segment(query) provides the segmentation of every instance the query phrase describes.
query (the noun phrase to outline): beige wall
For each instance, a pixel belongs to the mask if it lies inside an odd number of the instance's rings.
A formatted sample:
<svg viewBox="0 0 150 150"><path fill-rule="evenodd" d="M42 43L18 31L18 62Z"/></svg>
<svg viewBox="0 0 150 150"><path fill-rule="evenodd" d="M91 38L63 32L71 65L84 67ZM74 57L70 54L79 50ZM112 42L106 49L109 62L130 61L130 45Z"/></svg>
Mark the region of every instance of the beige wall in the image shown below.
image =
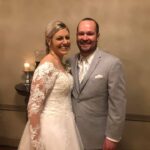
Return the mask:
<svg viewBox="0 0 150 150"><path fill-rule="evenodd" d="M34 51L37 50L44 49L44 33L45 27L50 20L55 19L61 19L68 25L71 31L72 45L72 50L69 56L78 51L75 42L75 33L76 27L80 19L84 17L93 17L99 22L101 30L101 37L98 45L105 50L121 58L124 64L124 66L128 89L127 94L128 98L127 113L141 114L146 115L150 115L150 86L149 82L150 66L149 68L150 60L150 50L149 52L150 44L149 40L150 36L150 0L79 0L38 0L40 1L32 0L0 0L0 69L0 104L1 108L0 113L0 140L10 140L11 146L13 142L19 140L25 124L25 113L21 111L17 111L17 107L24 105L24 97L19 95L15 90L14 87L17 83L24 82L23 75L23 65L25 61L29 61L30 63L34 63ZM132 147L132 150L138 150L135 145L135 135L141 135L138 140L138 144L143 146L150 145L148 141L150 135L144 134L150 129L147 125L137 122L127 122L125 130L124 140L122 141L121 146L126 146L128 150ZM11 111L3 110L3 106L13 108ZM147 139L143 138L145 135ZM140 137L142 141L140 142ZM131 142L128 141L129 138Z"/></svg>

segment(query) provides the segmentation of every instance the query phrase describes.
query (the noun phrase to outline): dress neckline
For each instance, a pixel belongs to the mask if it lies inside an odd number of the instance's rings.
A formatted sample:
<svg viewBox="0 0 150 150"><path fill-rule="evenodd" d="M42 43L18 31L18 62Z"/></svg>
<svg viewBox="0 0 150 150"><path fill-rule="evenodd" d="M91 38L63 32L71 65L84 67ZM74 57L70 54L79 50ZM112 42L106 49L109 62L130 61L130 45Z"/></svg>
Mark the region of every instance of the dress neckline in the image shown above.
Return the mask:
<svg viewBox="0 0 150 150"><path fill-rule="evenodd" d="M66 74L67 73L68 74L67 70L64 69L64 70L59 69L56 67L55 66L52 62L48 61L46 61L43 63L39 65L43 65L47 63L48 64L52 65L53 68L59 72L65 73Z"/></svg>

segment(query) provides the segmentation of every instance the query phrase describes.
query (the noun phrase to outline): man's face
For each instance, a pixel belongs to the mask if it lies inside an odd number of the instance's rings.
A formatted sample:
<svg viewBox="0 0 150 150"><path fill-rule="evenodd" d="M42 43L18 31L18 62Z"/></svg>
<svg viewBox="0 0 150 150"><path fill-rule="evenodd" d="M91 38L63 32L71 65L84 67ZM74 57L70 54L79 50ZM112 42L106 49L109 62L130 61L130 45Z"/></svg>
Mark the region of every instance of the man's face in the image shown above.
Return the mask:
<svg viewBox="0 0 150 150"><path fill-rule="evenodd" d="M81 54L82 55L87 56L93 52L94 52L97 46L97 41L99 36L100 35L96 33L96 26L95 22L94 22L90 20L83 20L85 21L81 21L78 27L77 32L77 44L80 50Z"/></svg>

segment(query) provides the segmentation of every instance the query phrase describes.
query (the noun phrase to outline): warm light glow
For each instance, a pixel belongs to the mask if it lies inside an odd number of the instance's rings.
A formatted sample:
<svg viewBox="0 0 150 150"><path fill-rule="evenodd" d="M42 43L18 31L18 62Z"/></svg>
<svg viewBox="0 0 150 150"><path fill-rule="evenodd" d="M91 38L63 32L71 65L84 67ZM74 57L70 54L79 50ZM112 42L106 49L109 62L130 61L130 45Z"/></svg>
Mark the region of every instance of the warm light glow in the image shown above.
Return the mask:
<svg viewBox="0 0 150 150"><path fill-rule="evenodd" d="M30 71L30 64L26 62L25 64L24 62L24 71Z"/></svg>

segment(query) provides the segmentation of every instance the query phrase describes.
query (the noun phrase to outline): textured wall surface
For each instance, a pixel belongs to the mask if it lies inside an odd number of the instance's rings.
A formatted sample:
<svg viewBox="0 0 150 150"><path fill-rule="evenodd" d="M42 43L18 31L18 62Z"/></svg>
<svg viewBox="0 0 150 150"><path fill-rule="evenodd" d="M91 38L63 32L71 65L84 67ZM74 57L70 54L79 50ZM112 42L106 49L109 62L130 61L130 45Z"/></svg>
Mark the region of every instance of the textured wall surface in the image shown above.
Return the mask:
<svg viewBox="0 0 150 150"><path fill-rule="evenodd" d="M20 95L15 91L14 86L19 83L24 81L23 65L26 60L33 65L35 60L34 53L35 50L40 50L45 48L44 41L44 35L45 27L50 20L55 19L63 20L69 27L71 32L72 46L69 56L78 51L75 40L76 27L81 18L88 17L92 17L96 19L100 25L101 35L99 42L99 47L119 57L122 61L124 65L124 69L127 82L127 94L128 100L127 109L127 113L150 115L150 86L149 82L150 68L149 66L150 62L150 44L149 40L150 36L150 0L91 0L68 0L38 0L40 1L32 0L0 0L0 69L0 116L0 139L10 139L19 140L25 124L25 114L18 111L15 108L25 105L24 101L24 97ZM146 124L139 124L139 122L128 122L125 131L124 139L121 144L122 147L126 146L127 150L141 150L136 148L135 143L133 141L141 128L144 132L139 133L140 136L138 140L138 144L141 141L142 146L148 146L148 141L150 134L146 134L150 129ZM3 109L4 106L14 108L9 111ZM10 132L10 121L14 123ZM7 130L7 134L3 131ZM128 148L132 146L132 149ZM131 142L128 141L129 138ZM17 129L15 126L16 123Z"/></svg>

